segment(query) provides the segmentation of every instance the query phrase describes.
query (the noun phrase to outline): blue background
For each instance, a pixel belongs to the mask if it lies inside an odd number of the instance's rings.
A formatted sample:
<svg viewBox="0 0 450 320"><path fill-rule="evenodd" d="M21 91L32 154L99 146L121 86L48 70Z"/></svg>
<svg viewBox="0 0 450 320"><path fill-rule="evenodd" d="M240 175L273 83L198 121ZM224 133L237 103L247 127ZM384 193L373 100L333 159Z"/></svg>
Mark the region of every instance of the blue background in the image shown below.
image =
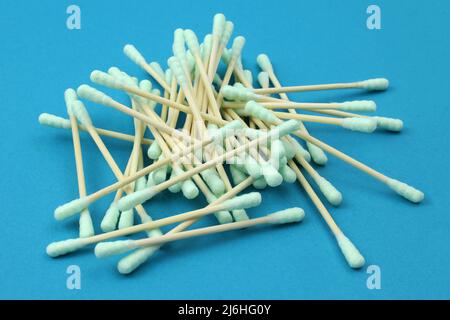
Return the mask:
<svg viewBox="0 0 450 320"><path fill-rule="evenodd" d="M82 29L70 31L66 27L68 1L0 1L0 94L2 123L1 192L2 201L0 267L0 298L77 299L96 298L154 299L175 298L260 298L267 299L356 298L373 299L450 298L449 176L448 161L450 143L447 127L449 119L449 30L450 2L446 1L225 1L77 1L82 13ZM331 156L328 165L319 171L344 193L344 205L331 211L337 222L366 257L367 265L380 265L382 273L382 290L367 290L365 269L354 271L347 266L326 226L298 184L265 190L263 206L249 212L254 216L293 206L303 206L308 216L300 225L272 228L261 228L183 241L166 246L152 260L131 276L121 276L115 269L117 257L98 261L90 250L57 259L46 257L45 248L49 242L77 236L77 221L56 222L52 215L55 207L78 196L70 132L40 126L36 120L42 111L65 116L63 90L87 82L90 71L116 65L142 78L145 74L122 54L122 46L127 43L134 43L148 58L164 64L171 51L172 33L176 27L192 28L202 37L211 30L212 16L221 11L235 23L235 32L248 38L244 53L244 65L257 71L255 57L262 52L269 53L282 83L291 85L353 81L382 76L389 78L393 86L385 93L367 95L357 91L311 93L291 96L306 101L342 101L356 99L374 99L379 107L379 114L404 119L406 128L399 134L377 132L371 135L353 133L330 126L308 125L314 135L382 172L421 188L427 195L422 205L413 205L396 196L380 183ZM82 136L88 191L93 192L115 180L89 136ZM177 195L165 193L148 203L148 211L156 218L201 207L205 204L203 198L190 202ZM97 126L132 133L132 120L117 112L88 102L88 108ZM382 9L382 30L372 31L366 28L366 8L374 2ZM106 138L106 143L122 168L131 149L131 144ZM82 290L66 290L66 267L78 264L82 271ZM113 195L90 207L97 226ZM213 217L207 217L199 226L214 223ZM114 97L126 101L121 93L111 92Z"/></svg>

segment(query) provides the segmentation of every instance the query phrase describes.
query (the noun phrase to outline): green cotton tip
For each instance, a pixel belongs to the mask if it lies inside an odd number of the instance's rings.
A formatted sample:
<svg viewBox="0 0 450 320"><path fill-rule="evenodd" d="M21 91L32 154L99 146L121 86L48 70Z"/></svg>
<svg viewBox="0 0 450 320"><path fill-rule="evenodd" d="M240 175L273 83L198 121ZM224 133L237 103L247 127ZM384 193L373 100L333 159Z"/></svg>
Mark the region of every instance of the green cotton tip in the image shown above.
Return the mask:
<svg viewBox="0 0 450 320"><path fill-rule="evenodd" d="M139 88L144 91L149 92L153 91L152 90L152 84L149 80L145 79L139 82Z"/></svg>
<svg viewBox="0 0 450 320"><path fill-rule="evenodd" d="M222 81L222 80L218 74L216 73L213 79L213 84L217 86L217 87L221 87L223 82Z"/></svg>
<svg viewBox="0 0 450 320"><path fill-rule="evenodd" d="M286 154L283 142L280 140L276 140L271 143L271 158L279 160L286 156Z"/></svg>
<svg viewBox="0 0 450 320"><path fill-rule="evenodd" d="M40 113L38 120L41 125L43 125L55 128L67 129L71 129L71 124L69 120L50 114L46 113L42 113L41 115Z"/></svg>
<svg viewBox="0 0 450 320"><path fill-rule="evenodd" d="M252 84L253 82L253 75L251 71L246 69L245 71L244 69L244 75L248 83Z"/></svg>
<svg viewBox="0 0 450 320"><path fill-rule="evenodd" d="M239 120L235 120L228 123L224 126L221 128L216 130L210 131L211 139L215 140L216 141L221 141L226 138L232 136L234 136L240 133L244 126L243 122Z"/></svg>
<svg viewBox="0 0 450 320"><path fill-rule="evenodd" d="M262 137L266 137L268 136L268 132L263 130L251 128L245 128L244 132L245 136L246 136L252 140L257 139Z"/></svg>
<svg viewBox="0 0 450 320"><path fill-rule="evenodd" d="M166 181L168 169L168 165L164 165L154 171L153 174L153 179L155 184L159 184L165 181ZM161 154L158 161L161 161L165 159L166 158L162 155Z"/></svg>
<svg viewBox="0 0 450 320"><path fill-rule="evenodd" d="M73 113L80 123L86 126L92 126L92 121L84 105L81 101L77 100L73 102L72 102L71 106L72 110Z"/></svg>
<svg viewBox="0 0 450 320"><path fill-rule="evenodd" d="M206 34L203 40L202 46L203 44L202 53L202 59L204 59L210 56L212 47L212 35L210 34Z"/></svg>
<svg viewBox="0 0 450 320"><path fill-rule="evenodd" d="M268 88L269 86L270 81L269 78L269 74L267 72L263 71L259 73L257 79L258 77L258 81L262 89L263 88Z"/></svg>
<svg viewBox="0 0 450 320"><path fill-rule="evenodd" d="M134 248L133 243L134 245L134 240L117 240L119 241L106 242L102 242L98 243L95 247L95 254L97 258L103 258L123 253L130 250Z"/></svg>
<svg viewBox="0 0 450 320"><path fill-rule="evenodd" d="M65 89L64 96L65 102L67 109L68 114L71 115L72 115L72 109L71 104L75 101L77 100L77 96L76 91L70 88L66 90Z"/></svg>
<svg viewBox="0 0 450 320"><path fill-rule="evenodd" d="M292 119L291 120L285 121L278 125L273 129L269 131L270 134L272 138L278 138L291 134L291 133L299 130L300 128L300 122L296 120Z"/></svg>
<svg viewBox="0 0 450 320"><path fill-rule="evenodd" d="M407 184L402 182L395 179L387 179L387 184L391 189L404 198L414 203L419 203L423 201L424 197L424 193L417 189Z"/></svg>
<svg viewBox="0 0 450 320"><path fill-rule="evenodd" d="M216 133L218 129L218 126L215 124L209 123L207 126L208 133L212 136L214 136L218 133Z"/></svg>
<svg viewBox="0 0 450 320"><path fill-rule="evenodd" d="M245 42L245 38L241 36L239 36L235 38L234 37L233 44L231 47L231 55L236 58L240 57L242 53L242 49L244 48Z"/></svg>
<svg viewBox="0 0 450 320"><path fill-rule="evenodd" d="M253 117L260 119L266 122L274 123L278 122L278 118L269 110L265 108L260 104L254 101L248 101L245 106L244 110L245 112Z"/></svg>
<svg viewBox="0 0 450 320"><path fill-rule="evenodd" d="M60 221L70 217L81 212L83 210L87 208L89 204L89 200L85 197L81 197L83 198L76 199L67 203L56 208L54 214L55 219Z"/></svg>
<svg viewBox="0 0 450 320"><path fill-rule="evenodd" d="M289 142L291 145L292 143L295 153L296 156L303 157L306 161L310 162L311 160L311 156L309 152L303 148L303 147L297 140L293 139L292 138Z"/></svg>
<svg viewBox="0 0 450 320"><path fill-rule="evenodd" d="M328 159L326 155L322 149L313 144L309 142L306 142L306 145L308 149L310 155L314 163L323 166L327 164Z"/></svg>
<svg viewBox="0 0 450 320"><path fill-rule="evenodd" d="M233 101L245 101L254 100L258 99L258 95L254 93L250 90L246 88L227 85L228 86L224 86L221 90L222 95L228 100Z"/></svg>
<svg viewBox="0 0 450 320"><path fill-rule="evenodd" d="M110 67L107 72L108 72L109 75L115 78L119 78L117 79L123 78L123 75L121 71L118 67L112 66L114 67Z"/></svg>
<svg viewBox="0 0 450 320"><path fill-rule="evenodd" d="M161 66L158 62L152 62L149 64L154 71L163 79L165 79L165 73Z"/></svg>
<svg viewBox="0 0 450 320"><path fill-rule="evenodd" d="M359 251L351 241L343 234L341 233L336 236L336 238L339 246L348 264L351 268L358 269L364 266L365 262L364 258Z"/></svg>
<svg viewBox="0 0 450 320"><path fill-rule="evenodd" d="M148 175L147 180L146 187L152 187L156 185L156 183L153 176L154 174L154 172L152 172ZM141 189L139 190L134 190L136 191L140 191Z"/></svg>
<svg viewBox="0 0 450 320"><path fill-rule="evenodd" d="M191 179L188 179L183 182L182 183L181 189L183 194L187 199L191 200L196 198L199 194L199 190L195 184Z"/></svg>
<svg viewBox="0 0 450 320"><path fill-rule="evenodd" d="M262 70L266 72L270 72L274 70L273 69L271 62L269 58L266 54L259 54L257 57L257 63L258 65L261 69Z"/></svg>
<svg viewBox="0 0 450 320"><path fill-rule="evenodd" d="M283 157L279 160L279 165L280 167L285 166L288 164L288 161L286 157L285 156Z"/></svg>
<svg viewBox="0 0 450 320"><path fill-rule="evenodd" d="M220 40L220 44L226 47L232 34L234 29L234 25L233 22L229 21L226 21L224 31Z"/></svg>
<svg viewBox="0 0 450 320"><path fill-rule="evenodd" d="M132 193L122 198L118 201L118 206L119 210L124 211L131 209L137 205L149 200L159 193L158 191L157 191L152 187L143 190Z"/></svg>
<svg viewBox="0 0 450 320"><path fill-rule="evenodd" d="M223 13L218 13L214 16L213 21L213 36L217 36L220 38L222 35L225 29L226 19Z"/></svg>
<svg viewBox="0 0 450 320"><path fill-rule="evenodd" d="M81 213L80 215L79 222L79 237L82 238L90 237L94 235L95 233L91 216L88 209L84 209Z"/></svg>
<svg viewBox="0 0 450 320"><path fill-rule="evenodd" d="M377 79L372 79L366 80L361 82L361 87L369 91L382 91L386 90L389 86L389 82L387 79L383 78L375 78Z"/></svg>
<svg viewBox="0 0 450 320"><path fill-rule="evenodd" d="M231 59L231 49L224 49L221 57L222 61L226 64L224 65L228 65Z"/></svg>
<svg viewBox="0 0 450 320"><path fill-rule="evenodd" d="M181 184L179 181L178 183L172 185L167 189L172 193L177 193L181 191ZM172 170L170 177L170 179L174 178L178 174L176 174L175 170ZM150 174L149 177L150 179Z"/></svg>
<svg viewBox="0 0 450 320"><path fill-rule="evenodd" d="M198 39L196 35L192 30L188 29L187 29L185 30L184 31L184 37L187 45L190 50L194 53L199 53L200 55L200 45Z"/></svg>
<svg viewBox="0 0 450 320"><path fill-rule="evenodd" d="M146 64L146 60L145 59L139 51L132 45L130 44L128 44L124 46L123 51L126 56L135 63L140 66L142 66Z"/></svg>
<svg viewBox="0 0 450 320"><path fill-rule="evenodd" d="M165 75L165 79L166 83L170 85L172 81L172 71L169 69L171 68L167 69L166 70L164 74Z"/></svg>
<svg viewBox="0 0 450 320"><path fill-rule="evenodd" d="M109 232L115 230L119 219L120 213L119 209L117 207L116 203L113 202L109 207L106 212L101 222L100 226L102 231L105 232Z"/></svg>
<svg viewBox="0 0 450 320"><path fill-rule="evenodd" d="M304 218L305 214L303 209L296 207L292 208L291 208L280 211L270 214L267 216L268 220L268 223L273 224L284 224L298 222L302 221Z"/></svg>
<svg viewBox="0 0 450 320"><path fill-rule="evenodd" d="M245 209L255 207L261 204L262 198L261 194L258 192L253 192L238 196L237 196L231 199L225 201L220 204L222 208L222 210L228 210Z"/></svg>
<svg viewBox="0 0 450 320"><path fill-rule="evenodd" d="M147 154L149 158L153 160L157 160L161 154L162 152L162 151L157 141L154 141L149 147L147 151Z"/></svg>
<svg viewBox="0 0 450 320"><path fill-rule="evenodd" d="M147 186L147 181L145 176L142 176L136 180L135 187L135 191L139 191L145 189Z"/></svg>
<svg viewBox="0 0 450 320"><path fill-rule="evenodd" d="M107 73L98 70L94 70L90 75L90 80L95 83L101 85L114 89L122 89L124 85L124 83L121 79L113 77Z"/></svg>
<svg viewBox="0 0 450 320"><path fill-rule="evenodd" d="M244 209L235 209L237 210L232 210L232 215L235 221L237 222L249 220L249 217Z"/></svg>
<svg viewBox="0 0 450 320"><path fill-rule="evenodd" d="M229 211L222 210L224 211L219 211L215 213L214 214L219 223L219 224L223 224L232 223L233 222L233 218Z"/></svg>
<svg viewBox="0 0 450 320"><path fill-rule="evenodd" d="M262 173L267 183L270 187L276 187L282 184L283 180L283 178L281 174L268 162L267 162L262 165Z"/></svg>
<svg viewBox="0 0 450 320"><path fill-rule="evenodd" d="M221 194L225 193L226 189L224 182L221 179L214 169L210 168L200 172L200 173L203 178L205 182L213 193L216 194Z"/></svg>
<svg viewBox="0 0 450 320"><path fill-rule="evenodd" d="M103 105L112 105L110 104L114 101L113 99L102 92L89 86L85 84L81 85L77 88L77 95L81 98Z"/></svg>
<svg viewBox="0 0 450 320"><path fill-rule="evenodd" d="M322 177L318 178L316 182L323 195L324 195L328 202L334 206L338 206L341 204L342 200L342 195L329 181Z"/></svg>
<svg viewBox="0 0 450 320"><path fill-rule="evenodd" d="M377 121L377 127L388 131L396 132L400 132L403 128L403 121L399 119L396 119L384 117L373 117L371 118Z"/></svg>
<svg viewBox="0 0 450 320"><path fill-rule="evenodd" d="M260 178L256 179L255 180L252 185L253 185L254 188L260 190L265 189L267 187L267 183L264 177L262 175Z"/></svg>
<svg viewBox="0 0 450 320"><path fill-rule="evenodd" d="M283 181L287 183L293 183L295 182L297 178L295 173L288 165L285 165L281 166L279 171L282 177L283 177Z"/></svg>
<svg viewBox="0 0 450 320"><path fill-rule="evenodd" d="M284 139L285 140L280 140L283 144L283 146L285 151L285 155L288 160L292 160L294 157L296 153L295 148L290 142Z"/></svg>
<svg viewBox="0 0 450 320"><path fill-rule="evenodd" d="M161 246L153 246L151 247L145 247L137 250L133 252L121 259L118 263L117 267L118 271L122 274L130 274L149 259Z"/></svg>
<svg viewBox="0 0 450 320"><path fill-rule="evenodd" d="M184 73L184 70L179 60L179 58L175 57L170 57L167 62L173 74L177 80L178 83L182 86L184 86L188 84L188 82Z"/></svg>
<svg viewBox="0 0 450 320"><path fill-rule="evenodd" d="M361 100L359 101L350 101L341 103L339 107L340 110L348 111L353 112L375 112L377 108L375 101Z"/></svg>
<svg viewBox="0 0 450 320"><path fill-rule="evenodd" d="M192 53L191 54L191 50L187 50L186 55L186 61L187 67L189 74L193 74L195 70L196 66L196 62L194 57Z"/></svg>
<svg viewBox="0 0 450 320"><path fill-rule="evenodd" d="M46 249L46 253L51 257L56 257L64 255L78 250L86 246L87 244L83 238L80 238L76 239L71 239L55 242L52 243L48 245Z"/></svg>
<svg viewBox="0 0 450 320"><path fill-rule="evenodd" d="M230 171L234 185L238 185L242 182L247 179L247 175L243 172L241 170L240 171L236 165L230 165Z"/></svg>
<svg viewBox="0 0 450 320"><path fill-rule="evenodd" d="M257 179L262 176L262 171L261 167L257 161L252 157L251 156L247 156L245 160L244 166L248 174L255 179Z"/></svg>
<svg viewBox="0 0 450 320"><path fill-rule="evenodd" d="M134 214L133 209L132 209L125 211L121 212L119 220L118 229L122 229L130 227L134 225Z"/></svg>
<svg viewBox="0 0 450 320"><path fill-rule="evenodd" d="M371 119L352 117L350 118L346 118L342 119L342 123L341 126L346 129L359 132L370 133L374 132L377 126L377 121Z"/></svg>

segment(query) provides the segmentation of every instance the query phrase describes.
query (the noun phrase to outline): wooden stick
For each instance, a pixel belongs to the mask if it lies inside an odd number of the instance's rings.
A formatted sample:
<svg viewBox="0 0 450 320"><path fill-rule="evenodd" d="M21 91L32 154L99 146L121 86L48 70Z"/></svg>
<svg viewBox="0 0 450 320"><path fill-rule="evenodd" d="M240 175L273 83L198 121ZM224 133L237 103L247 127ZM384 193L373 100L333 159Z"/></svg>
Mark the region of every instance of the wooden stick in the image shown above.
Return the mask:
<svg viewBox="0 0 450 320"><path fill-rule="evenodd" d="M74 151L77 176L78 187L79 191L79 198L87 196L83 160L80 139L78 128L78 124L76 118L71 110L70 101L68 101L67 108L70 120L71 126L72 136ZM91 216L88 209L81 211L79 219L80 227L79 231L80 233L80 237L85 237L90 236L94 234L94 229ZM82 224L84 224L86 229L82 230ZM76 96L75 92L73 90L73 95Z"/></svg>
<svg viewBox="0 0 450 320"><path fill-rule="evenodd" d="M169 233L158 237L154 237L150 239L145 239L135 240L130 246L130 250L139 247L160 246L166 243L189 238L225 232L242 229L264 224L271 224L269 215L263 217L257 218L231 223L201 228L193 230L185 231L171 234Z"/></svg>
<svg viewBox="0 0 450 320"><path fill-rule="evenodd" d="M260 94L270 94L281 93L298 92L315 91L328 90L345 89L362 88L363 85L362 82L352 82L350 83L346 83L324 84L317 85L295 86L278 87L270 88L254 89L253 92Z"/></svg>

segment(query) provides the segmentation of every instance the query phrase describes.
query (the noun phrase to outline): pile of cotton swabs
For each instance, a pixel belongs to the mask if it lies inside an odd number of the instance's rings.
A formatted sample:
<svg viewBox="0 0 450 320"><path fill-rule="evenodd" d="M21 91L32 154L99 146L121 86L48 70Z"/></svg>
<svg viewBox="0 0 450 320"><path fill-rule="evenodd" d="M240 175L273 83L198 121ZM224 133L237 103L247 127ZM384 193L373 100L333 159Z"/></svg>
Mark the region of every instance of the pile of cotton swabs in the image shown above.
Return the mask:
<svg viewBox="0 0 450 320"><path fill-rule="evenodd" d="M151 81L138 79L113 66L107 72L93 71L90 77L91 81L102 86L127 92L131 102L126 105L116 101L101 91L83 83L76 91L69 89L64 93L69 120L49 114L41 114L39 123L53 127L70 129L72 133L80 197L57 208L54 213L57 221L79 216L79 237L52 243L46 249L51 257L61 256L95 243L96 257L105 257L132 251L118 261L118 270L127 275L145 262L166 242L264 224L280 224L298 222L304 218L304 210L294 207L250 220L245 209L257 206L261 203L261 195L257 191L238 195L249 187L260 189L298 181L314 204L335 237L338 245L351 268L360 268L366 263L363 256L338 226L323 203L321 197L335 207L342 202L342 195L330 182L320 175L312 163L323 166L327 163L327 153L372 176L409 201L417 203L423 200L424 194L408 185L379 172L311 135L305 126L310 122L342 127L349 130L370 133L377 128L392 131L401 131L403 124L401 120L382 117L361 115L357 112L373 112L376 108L374 101L352 101L336 103L292 102L285 93L323 90L354 89L379 91L388 89L388 80L380 78L348 83L282 87L267 55L261 54L256 58L261 71L256 78L261 88L253 88L253 74L244 68L241 57L245 41L244 37L238 36L232 41L231 48L227 47L233 31L233 23L226 20L222 13L214 16L212 33L205 36L201 44L193 30L176 29L174 34L173 55L167 60L168 68L164 71L157 62L148 63L146 59L133 45L125 45L124 54L148 73L152 79L162 90L154 88ZM89 134L118 181L88 195L86 190L79 134L80 130ZM192 200L202 193L209 205L200 209L153 220L142 205L166 189ZM134 135L98 128L91 119L83 103L80 99L115 109L134 119ZM101 138L106 137L133 142L133 147L125 169L119 167ZM111 193L115 195L99 226L104 233L95 234L88 206ZM215 226L186 230L202 217L213 213L219 222ZM139 240L108 240L145 231L145 237ZM160 227L176 224L168 233L162 233ZM223 75L218 71L221 60L227 67ZM153 160L152 164L144 166L144 156ZM144 137L148 129L154 140ZM301 111L313 112L319 115L305 114ZM304 176L310 176L313 186ZM135 222L135 212L140 220Z"/></svg>

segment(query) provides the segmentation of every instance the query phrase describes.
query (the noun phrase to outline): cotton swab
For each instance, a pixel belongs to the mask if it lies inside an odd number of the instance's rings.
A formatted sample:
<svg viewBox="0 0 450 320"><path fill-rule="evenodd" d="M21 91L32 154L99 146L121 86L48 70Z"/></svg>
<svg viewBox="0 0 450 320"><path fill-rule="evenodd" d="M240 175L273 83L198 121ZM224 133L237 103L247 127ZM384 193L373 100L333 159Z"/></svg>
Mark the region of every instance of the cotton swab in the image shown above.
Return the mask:
<svg viewBox="0 0 450 320"><path fill-rule="evenodd" d="M127 251L142 247L161 245L165 243L200 236L242 229L259 225L266 224L276 225L293 223L302 221L304 217L304 211L300 208L290 208L278 212L272 213L264 217L226 224L203 228L171 234L167 234L159 237L154 237L149 239L135 240L121 240L113 242L101 242L96 245L95 250L95 255L99 258L104 258L109 256L123 253Z"/></svg>
<svg viewBox="0 0 450 320"><path fill-rule="evenodd" d="M340 103L313 103L281 102L259 102L260 105L267 109L290 109L312 111L317 112L322 110L326 111L330 109L346 111L359 112L372 112L376 111L376 105L374 101L364 100L349 101ZM239 102L225 102L223 105L224 108L232 108L234 109L245 108L245 103Z"/></svg>
<svg viewBox="0 0 450 320"><path fill-rule="evenodd" d="M78 184L79 194L80 197L86 197L86 187L82 154L79 135L78 126L76 118L73 113L72 104L77 98L75 91L72 89L68 89L64 92L67 110L70 120L74 150ZM92 220L88 208L86 208L80 213L79 224L79 234L80 238L88 237L94 235L94 229Z"/></svg>
<svg viewBox="0 0 450 320"><path fill-rule="evenodd" d="M87 245L126 235L132 234L147 230L155 229L164 226L183 221L197 219L203 216L222 210L244 209L258 206L261 202L261 196L258 192L253 192L224 201L216 205L209 206L204 208L164 218L147 222L134 226L105 233L85 238L70 239L51 243L47 247L47 254L52 257L56 257L62 255L78 250Z"/></svg>
<svg viewBox="0 0 450 320"><path fill-rule="evenodd" d="M316 91L325 90L348 89L364 89L368 91L383 91L387 89L389 85L389 81L384 78L376 78L362 81L347 83L324 84L320 85L296 86L284 87L280 87L260 89L254 89L253 92L260 94L267 94L297 92Z"/></svg>
<svg viewBox="0 0 450 320"><path fill-rule="evenodd" d="M389 177L352 158L351 157L319 140L318 139L306 134L297 132L296 135L297 135L304 140L309 142L319 147L329 153L339 158L345 162L362 171L382 182L388 186L395 192L406 199L414 203L420 203L424 198L423 192L395 179Z"/></svg>
<svg viewBox="0 0 450 320"><path fill-rule="evenodd" d="M42 113L39 117L39 124L55 128L66 129L71 129L71 124L70 120L50 114L46 113ZM99 135L113 138L126 141L133 142L134 140L134 136L114 131L98 128L95 127L94 129ZM141 144L148 145L152 145L153 140L149 139L143 139ZM87 131L85 126L79 123L78 128L83 131Z"/></svg>
<svg viewBox="0 0 450 320"><path fill-rule="evenodd" d="M290 161L291 168L295 171L298 179L323 218L330 229L336 238L338 244L349 266L356 269L361 268L365 264L365 260L359 251L350 240L346 237L342 231L338 226L326 208L320 200L301 172L291 159Z"/></svg>

